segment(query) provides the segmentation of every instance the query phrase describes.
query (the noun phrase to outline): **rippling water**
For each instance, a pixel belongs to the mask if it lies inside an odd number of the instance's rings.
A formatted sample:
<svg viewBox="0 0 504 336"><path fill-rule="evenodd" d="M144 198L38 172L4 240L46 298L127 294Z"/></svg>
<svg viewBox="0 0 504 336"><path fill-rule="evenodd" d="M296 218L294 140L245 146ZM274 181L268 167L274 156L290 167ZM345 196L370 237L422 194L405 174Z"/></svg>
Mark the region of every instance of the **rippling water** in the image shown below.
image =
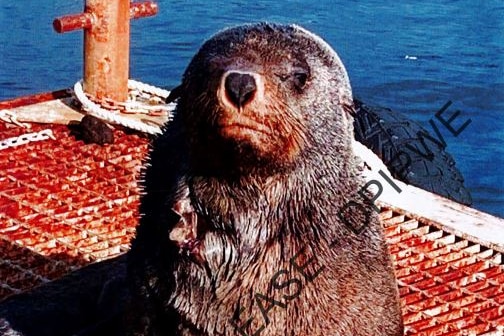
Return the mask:
<svg viewBox="0 0 504 336"><path fill-rule="evenodd" d="M406 114L430 130L428 121L446 101L452 100L451 112L460 110L460 124L469 117L473 122L457 138L444 131L449 150L466 179L466 186L471 190L476 208L504 217L504 174L502 170L504 162L504 119L500 116L504 109L504 2L497 0L473 1L469 0L417 1L349 1L338 3L331 1L201 1L173 1L159 0L160 12L156 17L137 20L132 24L131 61L131 77L159 86L172 87L178 83L185 67L202 42L215 32L227 26L262 20L300 24L322 36L337 50L348 70L356 96L371 104L381 105ZM20 95L69 87L81 77L82 47L82 33L77 32L59 35L52 31L51 22L55 16L82 11L83 1L70 0L3 1L0 5L0 100Z"/></svg>

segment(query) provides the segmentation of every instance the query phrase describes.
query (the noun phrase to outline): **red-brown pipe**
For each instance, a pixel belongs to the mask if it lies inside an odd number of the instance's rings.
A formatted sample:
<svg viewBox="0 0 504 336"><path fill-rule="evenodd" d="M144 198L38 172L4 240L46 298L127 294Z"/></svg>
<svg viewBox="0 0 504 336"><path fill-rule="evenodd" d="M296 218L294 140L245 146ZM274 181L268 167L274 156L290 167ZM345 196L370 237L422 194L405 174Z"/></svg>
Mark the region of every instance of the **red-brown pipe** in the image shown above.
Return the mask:
<svg viewBox="0 0 504 336"><path fill-rule="evenodd" d="M83 87L84 91L98 99L106 98L118 101L126 101L128 92L127 84L129 76L129 47L130 19L152 16L158 13L158 5L151 1L132 3L128 0L86 0L84 13L71 15L58 18L53 22L54 29L61 33L84 28L84 74Z"/></svg>
<svg viewBox="0 0 504 336"><path fill-rule="evenodd" d="M87 29L91 28L93 21L93 15L90 13L80 13L78 14L68 15L57 18L53 21L53 27L57 33L63 33L72 31L80 29ZM153 16L157 14L159 9L157 3L150 1L134 3L130 3L130 19L136 19L146 17Z"/></svg>
<svg viewBox="0 0 504 336"><path fill-rule="evenodd" d="M135 3L131 3L130 6L130 18L132 19L136 19L144 17L155 16L158 12L158 4L151 1L147 1L145 2Z"/></svg>
<svg viewBox="0 0 504 336"><path fill-rule="evenodd" d="M92 27L93 21L93 15L89 13L79 13L81 14L67 15L62 17L56 18L53 22L53 27L57 33L63 33L72 31L80 29L88 29Z"/></svg>
<svg viewBox="0 0 504 336"><path fill-rule="evenodd" d="M130 0L86 0L85 12L94 14L96 21L90 29L86 29L84 33L84 77L83 90L97 99L107 98L119 101L126 101L128 92L127 83L129 76L129 47L130 25Z"/></svg>

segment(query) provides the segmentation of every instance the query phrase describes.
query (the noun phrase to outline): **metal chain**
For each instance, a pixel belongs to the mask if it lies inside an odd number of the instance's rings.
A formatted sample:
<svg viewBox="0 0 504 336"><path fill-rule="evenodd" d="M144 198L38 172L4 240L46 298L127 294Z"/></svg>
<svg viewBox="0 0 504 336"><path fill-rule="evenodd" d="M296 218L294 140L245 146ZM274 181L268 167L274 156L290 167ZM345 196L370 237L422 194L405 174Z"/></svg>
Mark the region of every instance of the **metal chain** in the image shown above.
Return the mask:
<svg viewBox="0 0 504 336"><path fill-rule="evenodd" d="M92 115L107 122L118 124L143 132L151 134L157 134L161 133L161 125L158 125L152 122L153 125L127 117L120 113L114 113L118 111L117 106L111 106L111 111L105 108L89 99L84 92L82 86L82 80L74 84L74 94L81 104L83 109ZM169 91L151 86L146 84L131 80L129 80L128 85L131 90L137 90L142 91L156 95L164 99L169 95ZM176 105L175 103L171 103L164 106L162 109L168 113L168 121L171 117L171 114L174 110Z"/></svg>
<svg viewBox="0 0 504 336"><path fill-rule="evenodd" d="M128 82L128 98L126 102L116 101L109 98L103 98L99 99L87 93L84 95L91 101L112 112L119 112L127 114L145 114L151 116L157 116L170 115L170 112L173 111L173 106L164 104L164 100L168 97L170 91L159 88L137 81L129 79Z"/></svg>
<svg viewBox="0 0 504 336"><path fill-rule="evenodd" d="M51 129L46 129L38 132L28 133L15 137L8 138L0 141L0 150L12 147L16 147L22 145L32 142L41 141L49 139L57 140L56 139Z"/></svg>
<svg viewBox="0 0 504 336"><path fill-rule="evenodd" d="M171 112L172 108L164 104L163 99L159 97L148 94L138 90L130 90L128 101L122 102L117 101L107 98L97 99L89 94L85 93L86 97L103 108L111 111L112 112L119 112L127 114L145 114L151 116L160 116L167 115ZM139 99L145 100L142 103Z"/></svg>

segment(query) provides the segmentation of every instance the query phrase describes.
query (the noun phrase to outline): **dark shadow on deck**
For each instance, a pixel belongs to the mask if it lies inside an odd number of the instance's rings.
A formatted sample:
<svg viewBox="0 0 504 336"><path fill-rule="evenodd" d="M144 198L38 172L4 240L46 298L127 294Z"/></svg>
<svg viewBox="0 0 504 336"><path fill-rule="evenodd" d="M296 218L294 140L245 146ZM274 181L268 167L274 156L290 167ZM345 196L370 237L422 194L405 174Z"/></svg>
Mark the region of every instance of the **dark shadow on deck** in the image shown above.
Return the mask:
<svg viewBox="0 0 504 336"><path fill-rule="evenodd" d="M0 335L49 336L64 336L75 335L79 336L102 335L120 335L119 327L121 323L124 308L129 296L125 286L126 263L126 254L118 257L84 267L61 278L42 285L24 293L10 296L0 303Z"/></svg>

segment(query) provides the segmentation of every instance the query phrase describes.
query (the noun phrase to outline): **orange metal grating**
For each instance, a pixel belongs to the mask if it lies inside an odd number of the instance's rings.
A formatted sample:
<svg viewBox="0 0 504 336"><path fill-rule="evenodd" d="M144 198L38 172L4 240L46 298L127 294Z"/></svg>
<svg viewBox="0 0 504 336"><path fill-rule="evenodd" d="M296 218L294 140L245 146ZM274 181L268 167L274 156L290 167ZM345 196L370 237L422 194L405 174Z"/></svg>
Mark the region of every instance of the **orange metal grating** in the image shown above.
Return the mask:
<svg viewBox="0 0 504 336"><path fill-rule="evenodd" d="M128 135L116 130L116 143L103 147L94 144L86 145L69 134L67 127L34 125L30 131L38 131L50 127L57 139L31 143L17 147L0 150L0 299L59 277L86 264L119 255L127 250L137 222L138 191L136 181L149 141L137 135ZM381 215L394 260L402 300L406 335L471 335L500 334L504 329L504 267L500 253L384 208ZM26 130L0 123L0 140L19 135Z"/></svg>
<svg viewBox="0 0 504 336"><path fill-rule="evenodd" d="M148 140L135 135L125 136L123 132L116 131L117 140L113 145L104 147L94 144L86 145L81 141L76 141L66 126L50 126L57 140L47 140L0 150L0 298L19 292L56 278L86 264L119 255L127 250L137 223L138 195L136 181L143 156L147 149ZM41 131L49 126L34 125L30 131L18 128L8 128L4 123L0 123L0 134L2 139L16 136L23 133Z"/></svg>
<svg viewBox="0 0 504 336"><path fill-rule="evenodd" d="M490 332L502 332L504 328L504 267L501 253L448 233L433 226L424 224L387 209L382 209L381 217L383 221L390 250L393 256L402 301L405 326L405 335L483 335Z"/></svg>

